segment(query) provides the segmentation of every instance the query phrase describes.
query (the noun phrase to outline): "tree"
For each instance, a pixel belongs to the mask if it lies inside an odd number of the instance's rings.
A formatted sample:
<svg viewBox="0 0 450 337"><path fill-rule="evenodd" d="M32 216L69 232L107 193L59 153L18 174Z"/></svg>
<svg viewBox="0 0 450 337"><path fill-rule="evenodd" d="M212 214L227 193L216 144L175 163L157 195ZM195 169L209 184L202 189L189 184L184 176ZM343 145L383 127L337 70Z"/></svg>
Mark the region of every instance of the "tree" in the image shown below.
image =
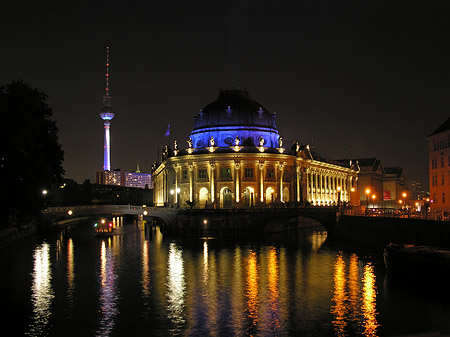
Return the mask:
<svg viewBox="0 0 450 337"><path fill-rule="evenodd" d="M52 110L46 103L47 96L20 80L0 87L0 115L1 119L0 126L0 180L1 184L0 193L0 224L4 226L30 220L37 215L44 206L46 197L42 192L60 183L64 172L62 165L64 153L58 140L58 129L55 122L51 120Z"/></svg>

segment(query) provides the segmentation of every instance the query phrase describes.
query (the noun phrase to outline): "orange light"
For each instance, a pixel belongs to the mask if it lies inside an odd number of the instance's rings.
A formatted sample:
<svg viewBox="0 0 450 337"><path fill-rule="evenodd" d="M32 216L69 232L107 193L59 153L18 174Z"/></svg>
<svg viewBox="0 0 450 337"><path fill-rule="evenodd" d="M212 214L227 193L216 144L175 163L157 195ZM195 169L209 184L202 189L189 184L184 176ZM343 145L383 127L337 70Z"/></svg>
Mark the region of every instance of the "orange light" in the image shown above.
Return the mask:
<svg viewBox="0 0 450 337"><path fill-rule="evenodd" d="M365 191L365 192L367 195L370 194L371 191L368 187Z"/></svg>

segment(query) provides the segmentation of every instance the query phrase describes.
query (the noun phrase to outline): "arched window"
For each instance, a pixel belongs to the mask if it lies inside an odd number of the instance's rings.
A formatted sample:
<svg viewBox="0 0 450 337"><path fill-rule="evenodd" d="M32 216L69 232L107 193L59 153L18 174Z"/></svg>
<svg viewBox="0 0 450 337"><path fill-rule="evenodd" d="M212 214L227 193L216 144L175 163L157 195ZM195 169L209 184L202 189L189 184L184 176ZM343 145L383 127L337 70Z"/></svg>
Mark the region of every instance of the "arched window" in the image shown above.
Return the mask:
<svg viewBox="0 0 450 337"><path fill-rule="evenodd" d="M232 192L230 188L226 187L225 187L221 189L220 194L220 204L221 208L231 208L232 204Z"/></svg>
<svg viewBox="0 0 450 337"><path fill-rule="evenodd" d="M207 206L208 196L208 192L207 188L203 187L202 187L199 192L199 205L202 209L203 208Z"/></svg>
<svg viewBox="0 0 450 337"><path fill-rule="evenodd" d="M274 202L275 200L275 191L272 187L268 187L266 190L266 203L269 204Z"/></svg>

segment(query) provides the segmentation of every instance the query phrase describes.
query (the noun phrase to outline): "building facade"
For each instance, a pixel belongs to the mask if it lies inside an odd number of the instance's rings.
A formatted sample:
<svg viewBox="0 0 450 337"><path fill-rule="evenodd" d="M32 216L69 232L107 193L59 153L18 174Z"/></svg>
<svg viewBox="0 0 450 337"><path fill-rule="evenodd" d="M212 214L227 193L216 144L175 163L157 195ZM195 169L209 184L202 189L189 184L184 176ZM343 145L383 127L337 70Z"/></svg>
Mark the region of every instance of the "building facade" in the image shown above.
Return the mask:
<svg viewBox="0 0 450 337"><path fill-rule="evenodd" d="M432 210L443 211L450 211L450 118L427 137L428 144L429 170L429 180L431 204L430 205Z"/></svg>
<svg viewBox="0 0 450 337"><path fill-rule="evenodd" d="M351 193L357 193L358 170L350 161L346 164L339 162L324 161L314 157L308 146L300 146L297 142L288 148L284 148L282 138L278 133L275 122L276 114L270 112L260 104L250 99L247 92L239 90L221 91L218 99L204 108L198 115L194 116L194 128L190 135L187 148L179 149L176 141L172 149L167 146L164 149L161 164L153 166L154 202L156 206L203 207L223 208L261 206L274 203L303 204L326 206L336 205L340 202L349 203L351 199Z"/></svg>
<svg viewBox="0 0 450 337"><path fill-rule="evenodd" d="M406 184L405 174L403 168L397 167L384 167L379 159L375 158L360 158L356 160L360 168L359 177L360 196L361 204L371 208L399 209L407 206L405 205L410 205L411 193Z"/></svg>
<svg viewBox="0 0 450 337"><path fill-rule="evenodd" d="M135 172L125 172L119 169L118 170L108 171L102 170L96 172L96 178L95 180L96 184L107 185L112 185L128 187L143 188L153 189L152 179L152 175L148 173L142 173L138 170Z"/></svg>

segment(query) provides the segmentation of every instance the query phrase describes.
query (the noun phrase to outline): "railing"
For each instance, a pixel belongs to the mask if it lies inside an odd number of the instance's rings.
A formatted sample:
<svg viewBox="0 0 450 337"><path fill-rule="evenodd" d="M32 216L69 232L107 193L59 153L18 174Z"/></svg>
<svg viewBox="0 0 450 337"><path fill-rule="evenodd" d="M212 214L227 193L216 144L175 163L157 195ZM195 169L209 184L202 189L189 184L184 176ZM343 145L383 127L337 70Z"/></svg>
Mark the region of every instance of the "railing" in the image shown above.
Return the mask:
<svg viewBox="0 0 450 337"><path fill-rule="evenodd" d="M368 209L366 213L360 215L360 216L375 217L405 218L428 220L448 221L450 220L450 216L447 212L439 211L435 211L419 212L412 210L405 210L383 209Z"/></svg>
<svg viewBox="0 0 450 337"><path fill-rule="evenodd" d="M128 213L127 210L136 212L140 212L143 210L143 206L123 205L83 205L81 206L66 206L50 207L41 211L45 214L67 213L70 212L77 213L81 213L85 214L91 212L96 213L103 212L108 213L112 213L121 212Z"/></svg>

